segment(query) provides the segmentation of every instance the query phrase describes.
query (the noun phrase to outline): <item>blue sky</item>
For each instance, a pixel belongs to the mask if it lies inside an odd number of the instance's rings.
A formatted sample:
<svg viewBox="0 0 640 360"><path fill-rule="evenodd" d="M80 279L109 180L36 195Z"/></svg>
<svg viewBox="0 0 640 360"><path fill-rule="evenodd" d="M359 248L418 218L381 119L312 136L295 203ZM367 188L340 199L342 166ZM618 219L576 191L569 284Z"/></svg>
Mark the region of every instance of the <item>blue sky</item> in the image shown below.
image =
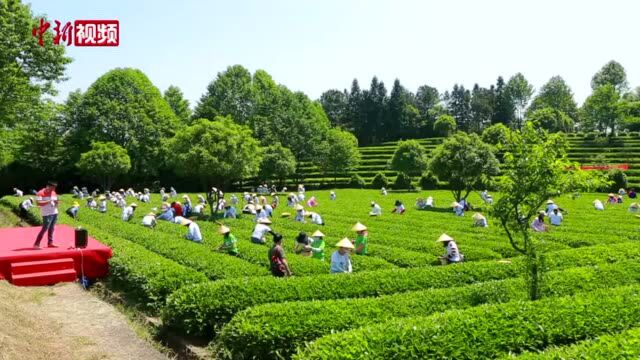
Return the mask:
<svg viewBox="0 0 640 360"><path fill-rule="evenodd" d="M470 88L475 83L488 87L500 75L506 78L521 71L537 90L552 76L560 75L569 83L579 104L590 94L590 77L607 62L613 58L625 66L631 87L640 86L640 51L638 47L637 17L640 12L640 0L589 1L514 0L386 1L325 0L321 1L286 0L196 1L82 1L78 0L58 1L30 0L34 14L47 14L50 20L71 21L81 19L116 19L120 21L120 46L116 48L68 47L68 53L74 60L67 72L69 79L59 85L59 100L65 99L69 91L79 88L83 91L104 72L117 67L140 68L162 92L170 85L179 85L193 106L205 91L207 84L229 65L240 64L251 70L264 69L279 83L317 99L328 88L349 88L353 78L357 78L362 88L367 88L373 75L384 81L389 92L395 77L412 92L425 83L444 92L458 82Z"/></svg>

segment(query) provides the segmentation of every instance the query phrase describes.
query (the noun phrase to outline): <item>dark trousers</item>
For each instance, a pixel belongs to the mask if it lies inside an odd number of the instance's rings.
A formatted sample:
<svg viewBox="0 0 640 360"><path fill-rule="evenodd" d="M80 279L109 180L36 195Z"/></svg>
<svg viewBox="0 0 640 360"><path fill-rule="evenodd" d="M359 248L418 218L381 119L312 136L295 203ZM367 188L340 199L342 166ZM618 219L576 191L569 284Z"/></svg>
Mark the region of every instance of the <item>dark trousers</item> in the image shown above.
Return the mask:
<svg viewBox="0 0 640 360"><path fill-rule="evenodd" d="M54 230L57 219L57 214L52 214L54 215L43 216L43 225L36 239L35 246L39 246L43 236L45 232L48 232L48 244L53 244L53 238Z"/></svg>

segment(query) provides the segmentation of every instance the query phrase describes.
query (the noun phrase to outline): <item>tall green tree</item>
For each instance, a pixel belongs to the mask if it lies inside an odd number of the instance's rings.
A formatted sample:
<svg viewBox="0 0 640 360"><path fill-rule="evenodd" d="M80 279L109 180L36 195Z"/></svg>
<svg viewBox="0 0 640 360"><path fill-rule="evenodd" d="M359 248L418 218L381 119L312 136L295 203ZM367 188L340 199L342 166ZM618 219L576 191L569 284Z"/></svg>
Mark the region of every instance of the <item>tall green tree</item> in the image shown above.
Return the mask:
<svg viewBox="0 0 640 360"><path fill-rule="evenodd" d="M510 129L503 124L499 123L490 126L483 130L481 137L481 140L486 143L500 148L507 142L509 137Z"/></svg>
<svg viewBox="0 0 640 360"><path fill-rule="evenodd" d="M66 67L72 60L65 56L65 47L52 44L53 35L50 29L43 35L43 46L39 45L38 39L32 35L32 29L39 27L41 17L33 15L29 6L18 0L2 0L0 4L0 65L0 124L12 126L36 116L34 109L35 105L40 102L41 95L55 95L54 84L63 80Z"/></svg>
<svg viewBox="0 0 640 360"><path fill-rule="evenodd" d="M386 136L384 133L384 125L387 108L388 97L385 85L374 76L371 82L369 90L363 92L363 108L364 112L362 118L363 120L361 125L359 143L365 145L378 143L384 140Z"/></svg>
<svg viewBox="0 0 640 360"><path fill-rule="evenodd" d="M440 136L447 137L451 135L455 132L457 126L454 118L449 115L443 114L438 117L434 124L434 134Z"/></svg>
<svg viewBox="0 0 640 360"><path fill-rule="evenodd" d="M561 111L550 108L542 108L531 113L526 119L534 124L534 125L551 132L572 132L574 125L574 121Z"/></svg>
<svg viewBox="0 0 640 360"><path fill-rule="evenodd" d="M192 111L189 106L189 101L185 99L183 94L181 90L176 86L171 85L165 91L163 96L165 100L171 108L179 120L184 124L189 124L192 116Z"/></svg>
<svg viewBox="0 0 640 360"><path fill-rule="evenodd" d="M515 128L521 128L523 124L526 109L533 94L534 90L533 86L527 81L523 74L517 73L508 80L506 87L506 91L513 105L515 113L515 123L513 124Z"/></svg>
<svg viewBox="0 0 640 360"><path fill-rule="evenodd" d="M499 164L491 147L483 142L477 134L470 134L459 132L448 138L432 152L429 164L429 169L439 180L447 181L456 201L467 198L471 191L486 187L491 182L491 178L499 173Z"/></svg>
<svg viewBox="0 0 640 360"><path fill-rule="evenodd" d="M495 89L492 87L488 89L479 87L479 85L475 84L471 94L471 102L470 104L471 118L469 130L473 132L479 133L487 126L491 123L493 116L495 112L496 102Z"/></svg>
<svg viewBox="0 0 640 360"><path fill-rule="evenodd" d="M260 179L276 179L281 187L285 180L293 174L295 173L296 167L296 161L294 155L288 148L284 147L279 143L278 143L265 147L263 158L260 167Z"/></svg>
<svg viewBox="0 0 640 360"><path fill-rule="evenodd" d="M461 85L455 84L451 93L446 92L444 96L448 111L455 119L459 130L465 131L469 131L471 119L471 93Z"/></svg>
<svg viewBox="0 0 640 360"><path fill-rule="evenodd" d="M514 117L515 108L513 102L503 78L499 76L496 83L495 92L495 107L492 122L505 124L507 126L511 128Z"/></svg>
<svg viewBox="0 0 640 360"><path fill-rule="evenodd" d="M532 102L532 103L527 112L528 114L540 109L547 107L563 112L575 122L578 120L578 113L577 106L570 88L560 76L554 76L542 87Z"/></svg>
<svg viewBox="0 0 640 360"><path fill-rule="evenodd" d="M360 153L358 149L358 142L355 136L349 132L335 128L328 131L326 140L320 144L313 159L314 164L325 174L333 176L335 181L338 175L345 174L349 174L358 164L360 160Z"/></svg>
<svg viewBox="0 0 640 360"><path fill-rule="evenodd" d="M82 154L76 165L82 174L87 177L98 180L103 190L110 190L114 180L118 177L127 173L131 168L131 162L126 150L120 146L112 142L94 142L89 151Z"/></svg>
<svg viewBox="0 0 640 360"><path fill-rule="evenodd" d="M114 142L127 150L132 162L132 176L139 178L149 178L155 176L166 154L162 145L164 139L171 138L180 125L175 115L159 91L142 71L129 68L119 68L110 71L98 78L81 97L76 109L68 110L75 115L74 126L70 131L72 148L76 162L80 153L86 152L94 141Z"/></svg>
<svg viewBox="0 0 640 360"><path fill-rule="evenodd" d="M620 95L613 85L609 84L605 84L598 87L593 91L592 95L587 98L584 103L581 110L583 115L583 125L585 129L596 129L602 132L608 131L612 135L615 133L622 119L622 114L620 110Z"/></svg>
<svg viewBox="0 0 640 360"><path fill-rule="evenodd" d="M198 119L190 126L180 129L172 139L168 140L167 144L169 151L173 154L170 158L170 163L179 175L187 177L195 177L200 179L203 189L207 191L214 186L221 189L235 181L257 175L262 160L263 152L258 141L253 136L251 130L246 126L237 124L229 117L217 117L212 121L205 119Z"/></svg>
<svg viewBox="0 0 640 360"><path fill-rule="evenodd" d="M352 130L352 126L348 112L348 94L346 90L342 92L336 89L332 89L324 92L321 96L319 100L331 124L334 126L340 127L347 130Z"/></svg>
<svg viewBox="0 0 640 360"><path fill-rule="evenodd" d="M418 136L423 137L433 136L433 126L437 118L441 114L433 115L433 111L440 103L440 95L437 89L433 87L425 85L421 85L418 89L415 96L415 105L420 115Z"/></svg>
<svg viewBox="0 0 640 360"><path fill-rule="evenodd" d="M619 63L613 60L611 60L600 69L593 77L591 81L591 86L594 91L599 87L605 85L611 85L620 93L624 93L628 88L627 76L624 67Z"/></svg>
<svg viewBox="0 0 640 360"><path fill-rule="evenodd" d="M252 77L250 72L245 68L240 65L229 66L224 72L218 73L216 79L208 85L206 93L202 96L195 109L193 117L197 119L204 118L212 120L217 116L231 116L236 123L243 124L247 124L253 113L256 105L253 92Z"/></svg>
<svg viewBox="0 0 640 360"><path fill-rule="evenodd" d="M390 160L388 165L390 169L412 176L418 176L427 168L428 160L426 152L423 146L416 140L407 140L399 142L396 150Z"/></svg>

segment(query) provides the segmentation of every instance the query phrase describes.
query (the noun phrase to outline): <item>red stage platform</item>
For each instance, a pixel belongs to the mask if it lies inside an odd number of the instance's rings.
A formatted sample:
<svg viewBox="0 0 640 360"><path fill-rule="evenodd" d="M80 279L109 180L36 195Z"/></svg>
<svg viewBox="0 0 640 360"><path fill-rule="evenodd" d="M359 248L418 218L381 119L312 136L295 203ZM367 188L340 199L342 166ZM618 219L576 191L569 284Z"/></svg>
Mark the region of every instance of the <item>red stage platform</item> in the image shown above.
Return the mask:
<svg viewBox="0 0 640 360"><path fill-rule="evenodd" d="M0 279L6 279L16 285L45 285L65 281L73 281L83 274L88 278L92 279L106 276L108 272L108 260L112 255L112 250L89 236L88 245L85 249L73 249L75 241L74 228L64 225L57 225L54 234L54 241L58 248L47 248L47 234L43 238L40 250L34 250L32 246L41 227L11 228L0 228Z"/></svg>

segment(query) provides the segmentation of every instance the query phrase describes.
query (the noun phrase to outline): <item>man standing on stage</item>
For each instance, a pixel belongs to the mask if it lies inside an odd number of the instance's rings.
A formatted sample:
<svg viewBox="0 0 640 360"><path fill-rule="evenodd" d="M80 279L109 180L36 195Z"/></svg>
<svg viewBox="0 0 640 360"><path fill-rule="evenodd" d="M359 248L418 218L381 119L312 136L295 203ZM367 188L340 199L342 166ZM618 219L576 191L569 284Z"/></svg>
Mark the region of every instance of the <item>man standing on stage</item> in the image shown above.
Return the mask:
<svg viewBox="0 0 640 360"><path fill-rule="evenodd" d="M41 211L43 221L43 225L38 235L33 249L40 249L40 243L45 232L48 232L48 247L58 247L53 242L54 227L57 220L58 208L58 198L55 190L57 183L53 181L49 181L44 189L41 189L37 194L36 201Z"/></svg>

